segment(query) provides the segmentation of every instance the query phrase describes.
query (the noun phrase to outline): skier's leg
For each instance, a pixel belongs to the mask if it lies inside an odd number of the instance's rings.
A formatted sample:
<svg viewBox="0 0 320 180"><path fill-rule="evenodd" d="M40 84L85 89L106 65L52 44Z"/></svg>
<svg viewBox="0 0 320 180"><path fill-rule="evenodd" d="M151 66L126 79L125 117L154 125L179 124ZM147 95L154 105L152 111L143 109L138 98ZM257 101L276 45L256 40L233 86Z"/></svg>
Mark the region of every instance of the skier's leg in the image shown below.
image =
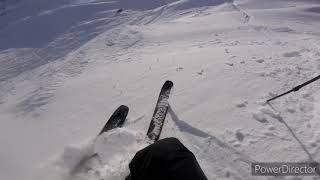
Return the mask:
<svg viewBox="0 0 320 180"><path fill-rule="evenodd" d="M136 153L135 157L134 157L129 165L131 173L131 180L162 180L166 179L171 180L184 180L188 179L197 180L207 180L206 176L201 169L195 157L192 152L187 149L178 139L174 138L167 138L158 141L152 144Z"/></svg>

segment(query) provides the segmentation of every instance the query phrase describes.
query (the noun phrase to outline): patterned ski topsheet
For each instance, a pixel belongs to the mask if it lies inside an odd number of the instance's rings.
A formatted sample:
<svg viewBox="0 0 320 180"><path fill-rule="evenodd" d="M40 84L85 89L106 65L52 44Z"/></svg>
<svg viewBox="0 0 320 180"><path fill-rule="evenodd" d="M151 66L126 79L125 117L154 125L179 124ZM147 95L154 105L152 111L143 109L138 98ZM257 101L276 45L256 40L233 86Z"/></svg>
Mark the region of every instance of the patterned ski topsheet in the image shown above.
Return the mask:
<svg viewBox="0 0 320 180"><path fill-rule="evenodd" d="M151 143L158 140L160 137L163 125L168 111L169 105L168 99L169 99L170 92L173 86L173 82L168 80L168 81L165 82L160 92L156 106L150 123L149 128L147 132L147 138Z"/></svg>
<svg viewBox="0 0 320 180"><path fill-rule="evenodd" d="M126 106L125 105L121 105L121 106L117 108L113 114L111 116L105 125L99 133L98 136L105 132L115 128L122 127L126 119L128 112L129 112L129 108Z"/></svg>

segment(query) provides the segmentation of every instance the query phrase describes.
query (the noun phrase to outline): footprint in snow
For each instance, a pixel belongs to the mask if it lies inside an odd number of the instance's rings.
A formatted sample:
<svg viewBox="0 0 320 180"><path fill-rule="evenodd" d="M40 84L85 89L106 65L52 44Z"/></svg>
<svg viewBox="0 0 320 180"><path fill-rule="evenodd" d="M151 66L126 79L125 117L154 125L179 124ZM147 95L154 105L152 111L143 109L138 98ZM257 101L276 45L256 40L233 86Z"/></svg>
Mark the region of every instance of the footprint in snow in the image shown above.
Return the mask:
<svg viewBox="0 0 320 180"><path fill-rule="evenodd" d="M271 125L267 126L266 125L266 129L262 131L265 136L276 136L275 131L276 130L275 126Z"/></svg>
<svg viewBox="0 0 320 180"><path fill-rule="evenodd" d="M314 148L318 146L317 142L315 141L311 141L308 143L311 148Z"/></svg>
<svg viewBox="0 0 320 180"><path fill-rule="evenodd" d="M243 133L241 129L237 129L234 131L229 131L229 135L231 135L231 139L227 141L231 144L232 144L233 147L239 147L244 143L244 139L245 140L247 135L244 133Z"/></svg>
<svg viewBox="0 0 320 180"><path fill-rule="evenodd" d="M276 129L275 126L271 125L270 126L269 125L267 129L271 131L274 131Z"/></svg>
<svg viewBox="0 0 320 180"><path fill-rule="evenodd" d="M287 107L286 110L287 112L291 113L291 114L296 112L295 108L291 107Z"/></svg>
<svg viewBox="0 0 320 180"><path fill-rule="evenodd" d="M239 108L245 108L247 106L248 102L246 101L242 102L236 103L236 107Z"/></svg>
<svg viewBox="0 0 320 180"><path fill-rule="evenodd" d="M296 51L291 51L293 52L287 52L283 54L283 57L300 57L301 56L300 52Z"/></svg>
<svg viewBox="0 0 320 180"><path fill-rule="evenodd" d="M241 142L244 140L245 136L242 132L238 129L235 134L238 141Z"/></svg>
<svg viewBox="0 0 320 180"><path fill-rule="evenodd" d="M251 41L251 45L264 45L266 43L263 41Z"/></svg>
<svg viewBox="0 0 320 180"><path fill-rule="evenodd" d="M255 61L258 63L263 63L265 61L263 59L259 59Z"/></svg>
<svg viewBox="0 0 320 180"><path fill-rule="evenodd" d="M115 43L110 41L111 42L106 42L106 46L111 46L115 45Z"/></svg>
<svg viewBox="0 0 320 180"><path fill-rule="evenodd" d="M238 41L234 41L228 44L230 46L235 46L240 44L240 42Z"/></svg>
<svg viewBox="0 0 320 180"><path fill-rule="evenodd" d="M201 71L196 74L200 75L203 75L204 71L202 68Z"/></svg>
<svg viewBox="0 0 320 180"><path fill-rule="evenodd" d="M219 44L223 42L219 39L214 39L207 42L214 44Z"/></svg>
<svg viewBox="0 0 320 180"><path fill-rule="evenodd" d="M285 46L289 43L287 42L277 41L273 43L274 45Z"/></svg>
<svg viewBox="0 0 320 180"><path fill-rule="evenodd" d="M275 136L275 134L274 133L269 131L267 131L263 132L264 135L269 136Z"/></svg>
<svg viewBox="0 0 320 180"><path fill-rule="evenodd" d="M273 28L272 31L277 32L293 32L294 30L288 27L279 27L277 28Z"/></svg>
<svg viewBox="0 0 320 180"><path fill-rule="evenodd" d="M313 96L309 93L304 93L302 96L303 98L311 102L314 102L315 100Z"/></svg>
<svg viewBox="0 0 320 180"><path fill-rule="evenodd" d="M182 68L184 67L177 67L176 70L178 72L184 69Z"/></svg>

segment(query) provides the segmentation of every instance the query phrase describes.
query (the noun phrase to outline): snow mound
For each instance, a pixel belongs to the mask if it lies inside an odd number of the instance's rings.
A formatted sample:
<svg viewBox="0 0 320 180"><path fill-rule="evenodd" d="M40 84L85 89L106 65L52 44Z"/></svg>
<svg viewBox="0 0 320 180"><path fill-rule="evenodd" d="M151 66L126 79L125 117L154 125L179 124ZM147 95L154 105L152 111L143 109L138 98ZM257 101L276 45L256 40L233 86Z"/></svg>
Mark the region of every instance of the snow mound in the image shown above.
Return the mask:
<svg viewBox="0 0 320 180"><path fill-rule="evenodd" d="M88 159L94 154L94 151L92 142L91 142L80 145L70 145L65 147L63 152L61 156L57 162L55 163L63 169L70 172L74 170L83 160Z"/></svg>
<svg viewBox="0 0 320 180"><path fill-rule="evenodd" d="M144 135L135 132L124 128L120 129L115 129L107 132L99 136L94 140L79 146L69 146L64 149L64 151L59 159L55 164L59 167L56 168L60 169L60 173L62 177L74 178L95 179L124 179L129 173L128 165L130 161L133 157L137 151L148 145L144 140Z"/></svg>
<svg viewBox="0 0 320 180"><path fill-rule="evenodd" d="M97 138L94 148L96 153L101 157L102 162L107 164L112 161L119 162L119 158L123 158L123 155L127 155L140 149L141 149L141 145L145 145L143 142L144 138L144 134L134 132L124 128L120 128L122 129L116 129L109 132L105 133ZM112 154L112 156L109 155Z"/></svg>

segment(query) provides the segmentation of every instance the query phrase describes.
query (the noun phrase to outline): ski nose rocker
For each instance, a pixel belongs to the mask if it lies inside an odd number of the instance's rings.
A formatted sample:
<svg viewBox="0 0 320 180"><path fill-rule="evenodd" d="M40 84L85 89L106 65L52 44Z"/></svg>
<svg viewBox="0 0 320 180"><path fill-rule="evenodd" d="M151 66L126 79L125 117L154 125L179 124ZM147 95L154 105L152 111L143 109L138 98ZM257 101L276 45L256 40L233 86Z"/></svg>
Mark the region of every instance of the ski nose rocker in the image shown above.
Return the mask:
<svg viewBox="0 0 320 180"><path fill-rule="evenodd" d="M151 143L158 140L160 137L162 129L168 110L169 104L168 100L169 98L170 92L173 86L173 82L169 80L167 80L163 85L160 92L155 109L147 132L147 141Z"/></svg>
<svg viewBox="0 0 320 180"><path fill-rule="evenodd" d="M117 108L113 114L111 116L105 125L99 133L98 136L105 132L115 128L122 127L126 119L127 115L129 111L129 108L127 106L123 105L121 105L121 106Z"/></svg>

